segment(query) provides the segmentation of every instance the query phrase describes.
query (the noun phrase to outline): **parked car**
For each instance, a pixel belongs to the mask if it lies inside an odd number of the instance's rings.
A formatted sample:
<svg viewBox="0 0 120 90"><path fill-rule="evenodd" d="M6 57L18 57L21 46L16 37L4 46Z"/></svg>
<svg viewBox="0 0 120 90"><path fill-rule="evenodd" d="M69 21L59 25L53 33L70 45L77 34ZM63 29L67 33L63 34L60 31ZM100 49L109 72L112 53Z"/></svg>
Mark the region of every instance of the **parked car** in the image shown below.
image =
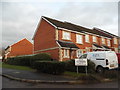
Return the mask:
<svg viewBox="0 0 120 90"><path fill-rule="evenodd" d="M93 61L95 64L95 68L97 72L102 73L103 73L105 69L114 69L118 68L118 58L115 52L113 51L96 51L94 52L89 52L82 55L79 59L85 59Z"/></svg>
<svg viewBox="0 0 120 90"><path fill-rule="evenodd" d="M120 53L116 53L116 54L118 58L118 64L120 68Z"/></svg>

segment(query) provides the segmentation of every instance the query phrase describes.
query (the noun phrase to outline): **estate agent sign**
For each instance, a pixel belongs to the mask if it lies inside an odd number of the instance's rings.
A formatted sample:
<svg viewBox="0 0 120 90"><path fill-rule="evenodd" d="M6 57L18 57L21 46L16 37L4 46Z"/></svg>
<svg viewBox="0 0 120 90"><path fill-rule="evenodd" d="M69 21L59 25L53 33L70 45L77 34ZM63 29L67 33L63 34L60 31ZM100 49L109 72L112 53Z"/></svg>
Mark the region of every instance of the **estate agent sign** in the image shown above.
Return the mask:
<svg viewBox="0 0 120 90"><path fill-rule="evenodd" d="M87 63L87 59L75 59L75 66L87 66L88 64Z"/></svg>
<svg viewBox="0 0 120 90"><path fill-rule="evenodd" d="M86 66L85 70L86 72L86 76L87 74L87 65L88 67L87 59L75 59L75 66L77 66L77 74L79 70L78 71L78 66Z"/></svg>

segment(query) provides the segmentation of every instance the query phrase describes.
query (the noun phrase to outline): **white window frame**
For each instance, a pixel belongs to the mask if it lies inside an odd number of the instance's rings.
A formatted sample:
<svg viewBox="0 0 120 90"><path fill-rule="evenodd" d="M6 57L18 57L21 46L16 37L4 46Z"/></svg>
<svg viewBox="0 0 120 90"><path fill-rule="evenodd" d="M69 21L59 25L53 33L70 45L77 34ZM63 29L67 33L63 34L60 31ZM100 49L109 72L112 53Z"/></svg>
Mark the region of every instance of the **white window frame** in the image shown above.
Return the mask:
<svg viewBox="0 0 120 90"><path fill-rule="evenodd" d="M117 44L117 38L112 39L114 40L114 44Z"/></svg>
<svg viewBox="0 0 120 90"><path fill-rule="evenodd" d="M78 34L76 34L76 43L81 44L83 44L83 36Z"/></svg>
<svg viewBox="0 0 120 90"><path fill-rule="evenodd" d="M107 45L110 46L111 46L111 43L109 39L107 39Z"/></svg>
<svg viewBox="0 0 120 90"><path fill-rule="evenodd" d="M62 31L62 39L69 40L71 40L71 33L70 32Z"/></svg>
<svg viewBox="0 0 120 90"><path fill-rule="evenodd" d="M69 49L64 49L64 58L69 58Z"/></svg>
<svg viewBox="0 0 120 90"><path fill-rule="evenodd" d="M97 42L97 37L96 36L92 36L93 38L93 42Z"/></svg>
<svg viewBox="0 0 120 90"><path fill-rule="evenodd" d="M85 42L89 43L89 35L85 35Z"/></svg>
<svg viewBox="0 0 120 90"><path fill-rule="evenodd" d="M105 45L105 38L102 37L101 40L103 45L104 43Z"/></svg>
<svg viewBox="0 0 120 90"><path fill-rule="evenodd" d="M90 52L90 47L86 47L85 46L86 52Z"/></svg>

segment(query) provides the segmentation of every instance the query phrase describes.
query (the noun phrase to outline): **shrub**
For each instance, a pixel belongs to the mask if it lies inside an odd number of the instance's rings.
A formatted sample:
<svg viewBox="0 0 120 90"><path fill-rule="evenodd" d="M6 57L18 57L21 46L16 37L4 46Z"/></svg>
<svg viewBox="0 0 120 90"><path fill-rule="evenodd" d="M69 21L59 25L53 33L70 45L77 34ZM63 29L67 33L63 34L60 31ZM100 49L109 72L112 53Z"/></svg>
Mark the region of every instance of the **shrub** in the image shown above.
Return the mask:
<svg viewBox="0 0 120 90"><path fill-rule="evenodd" d="M95 73L95 63L90 60L88 60L88 65L87 70L88 68L88 73Z"/></svg>
<svg viewBox="0 0 120 90"><path fill-rule="evenodd" d="M30 63L33 68L34 68L35 65L34 65L36 61L51 61L51 56L49 54L45 53L41 53L39 54L35 54L35 55L31 57Z"/></svg>
<svg viewBox="0 0 120 90"><path fill-rule="evenodd" d="M34 64L36 69L42 72L52 74L59 74L63 73L65 69L64 70L65 64L64 62L50 61L36 61L38 62L34 62L36 63Z"/></svg>
<svg viewBox="0 0 120 90"><path fill-rule="evenodd" d="M22 57L18 57L8 58L6 62L7 63L13 65L19 65L26 66L30 66L30 62L31 56L24 56Z"/></svg>
<svg viewBox="0 0 120 90"><path fill-rule="evenodd" d="M65 68L67 71L76 72L76 68L77 68L75 65L75 60L67 60L69 61L65 61ZM87 66L88 73L94 73L95 71L95 65L92 61L88 60L88 66ZM85 73L85 68L87 67L84 66L79 66L78 69L80 73Z"/></svg>
<svg viewBox="0 0 120 90"><path fill-rule="evenodd" d="M6 63L14 65L21 65L26 66L30 66L34 68L34 62L37 61L51 61L51 56L49 54L45 53L39 53L41 54L37 54L30 56L21 56L10 58L7 59Z"/></svg>
<svg viewBox="0 0 120 90"><path fill-rule="evenodd" d="M35 54L32 58L35 60L40 60L45 61L43 60L47 61L50 61L51 60L51 56L47 53L42 53L38 54Z"/></svg>
<svg viewBox="0 0 120 90"><path fill-rule="evenodd" d="M76 71L75 62L74 60L69 60L65 61L65 69L68 71L75 72Z"/></svg>

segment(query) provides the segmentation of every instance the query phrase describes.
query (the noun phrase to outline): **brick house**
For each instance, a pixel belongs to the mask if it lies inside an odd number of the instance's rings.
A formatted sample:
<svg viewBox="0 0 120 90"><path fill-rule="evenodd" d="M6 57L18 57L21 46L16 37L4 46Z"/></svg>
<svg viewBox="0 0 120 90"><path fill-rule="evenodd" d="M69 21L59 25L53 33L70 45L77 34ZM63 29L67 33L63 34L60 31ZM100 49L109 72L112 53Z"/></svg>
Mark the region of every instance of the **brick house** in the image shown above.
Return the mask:
<svg viewBox="0 0 120 90"><path fill-rule="evenodd" d="M33 54L33 44L25 38L21 40L16 43L15 43L12 45L8 46L5 50L4 58L6 59L8 57L13 57L22 55L26 55Z"/></svg>
<svg viewBox="0 0 120 90"><path fill-rule="evenodd" d="M53 59L61 61L73 59L78 57L83 53L92 51L103 50L112 50L112 48L118 48L118 41L117 36L112 36L96 29L90 29L77 25L68 22L64 22L53 19L46 17L42 16L37 28L33 37L34 43L34 54L41 53L46 52L44 53L49 53L52 57ZM117 53L117 50L116 51Z"/></svg>

